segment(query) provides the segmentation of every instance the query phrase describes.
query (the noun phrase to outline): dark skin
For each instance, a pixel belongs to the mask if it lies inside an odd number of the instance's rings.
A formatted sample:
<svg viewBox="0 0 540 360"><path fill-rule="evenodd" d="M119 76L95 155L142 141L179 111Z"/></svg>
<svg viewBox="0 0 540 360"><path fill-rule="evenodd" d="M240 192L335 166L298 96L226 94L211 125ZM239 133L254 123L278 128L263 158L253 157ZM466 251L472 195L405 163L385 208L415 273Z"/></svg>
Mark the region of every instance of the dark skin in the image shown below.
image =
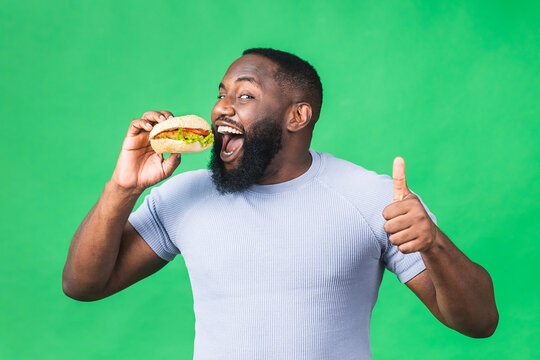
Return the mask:
<svg viewBox="0 0 540 360"><path fill-rule="evenodd" d="M150 111L131 123L112 177L107 183L99 200L83 221L72 240L63 274L63 290L69 296L80 301L93 301L109 296L154 273L166 265L166 261L157 256L127 220L138 197L147 188L170 176L180 163L180 155L171 155L166 161L150 148L147 135L155 124L173 115L168 111ZM383 214L386 220L385 231L390 234L390 241L404 253L419 251L427 269L406 283L438 320L447 326L471 337L486 337L491 335L497 326L498 318L491 278L482 267L468 259L431 220L417 197L406 186L404 162L398 157L394 164L394 202L384 209ZM259 121L279 121L283 130L283 147L273 160L259 184L272 184L291 180L306 172L312 162L309 150L314 123L312 108L299 94L290 89L284 91L272 76L278 66L265 57L251 54L241 57L230 66L220 85L220 96L213 109L211 116L214 127L221 125L231 126L249 133L252 126ZM224 162L227 169L235 168L242 154L242 148Z"/></svg>
<svg viewBox="0 0 540 360"><path fill-rule="evenodd" d="M498 314L494 297L493 284L487 271L467 258L433 222L418 198L407 188L405 173L405 161L398 156L394 161L393 169L394 189L394 202L383 209L383 216L387 221L384 226L385 231L390 234L389 240L403 253L420 252L427 269L406 283L406 284L420 299L438 320L447 326L463 334L473 337L487 337L492 335L498 323Z"/></svg>
<svg viewBox="0 0 540 360"><path fill-rule="evenodd" d="M259 180L257 184L275 184L296 178L307 171L311 163L311 157L308 151L312 133L313 125L310 121L312 112L311 107L308 103L302 102L299 95L290 90L283 94L283 90L274 79L273 75L279 67L270 60L264 57L256 55L246 55L234 62L225 75L219 87L219 96L211 115L213 125L232 125L243 129L248 133L252 126L261 121L267 121L268 117L274 118L281 123L283 130L283 149L276 155L263 178ZM233 161L224 160L227 171L238 165L242 150ZM226 121L215 121L221 116L226 116Z"/></svg>

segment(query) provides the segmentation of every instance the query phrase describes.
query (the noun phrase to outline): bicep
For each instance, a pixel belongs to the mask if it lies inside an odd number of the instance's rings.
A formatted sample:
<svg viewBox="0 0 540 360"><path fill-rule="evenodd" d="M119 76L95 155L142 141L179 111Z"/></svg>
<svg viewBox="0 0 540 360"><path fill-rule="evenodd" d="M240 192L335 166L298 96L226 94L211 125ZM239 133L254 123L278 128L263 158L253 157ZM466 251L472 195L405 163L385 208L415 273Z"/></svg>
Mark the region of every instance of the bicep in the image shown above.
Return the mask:
<svg viewBox="0 0 540 360"><path fill-rule="evenodd" d="M166 265L168 262L157 255L136 230L128 220L123 231L122 238L115 266L107 285L104 290L103 297L107 297L124 289L156 272Z"/></svg>
<svg viewBox="0 0 540 360"><path fill-rule="evenodd" d="M429 270L426 269L410 280L405 283L408 287L422 302L439 321L444 324L448 326L444 318L441 313L437 304L436 293L432 280L429 274Z"/></svg>

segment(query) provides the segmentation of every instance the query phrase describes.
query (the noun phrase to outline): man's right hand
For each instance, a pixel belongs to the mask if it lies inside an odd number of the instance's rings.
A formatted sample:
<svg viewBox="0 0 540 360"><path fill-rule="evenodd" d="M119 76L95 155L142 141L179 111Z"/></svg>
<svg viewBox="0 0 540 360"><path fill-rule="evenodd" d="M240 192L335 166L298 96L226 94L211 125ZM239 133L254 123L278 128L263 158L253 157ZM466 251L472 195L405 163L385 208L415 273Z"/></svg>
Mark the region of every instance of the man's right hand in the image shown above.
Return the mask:
<svg viewBox="0 0 540 360"><path fill-rule="evenodd" d="M164 266L167 262L156 254L127 220L140 194L147 188L163 180L171 175L180 163L180 154L173 154L165 161L162 155L154 152L149 141L149 133L155 124L173 116L169 111L148 111L141 118L132 121L124 140L117 164L111 179L106 185L98 201L82 222L72 239L62 277L62 286L65 294L74 299L82 301L93 301L109 296L154 273Z"/></svg>
<svg viewBox="0 0 540 360"><path fill-rule="evenodd" d="M149 133L155 124L163 121L174 116L170 111L146 111L140 119L135 119L131 123L123 143L116 167L112 176L111 181L117 186L130 192L141 193L147 188L154 185L170 176L178 166L181 160L180 154L171 154L165 161L162 154L158 154L152 149L149 139Z"/></svg>

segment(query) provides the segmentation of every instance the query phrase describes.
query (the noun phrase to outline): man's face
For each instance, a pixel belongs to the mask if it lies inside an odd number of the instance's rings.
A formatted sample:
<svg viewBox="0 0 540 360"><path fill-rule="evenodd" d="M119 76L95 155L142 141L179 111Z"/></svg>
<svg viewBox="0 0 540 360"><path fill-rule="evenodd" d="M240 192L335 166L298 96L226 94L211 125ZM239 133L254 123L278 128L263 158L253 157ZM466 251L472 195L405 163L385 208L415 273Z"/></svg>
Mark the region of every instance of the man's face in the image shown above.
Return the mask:
<svg viewBox="0 0 540 360"><path fill-rule="evenodd" d="M277 69L277 65L268 59L258 55L246 55L237 60L230 66L219 87L219 97L212 111L211 118L216 139L214 144L210 166L214 182L219 190L223 192L241 191L258 181L264 174L272 160L281 148L281 141L283 130L283 119L288 103L273 75Z"/></svg>

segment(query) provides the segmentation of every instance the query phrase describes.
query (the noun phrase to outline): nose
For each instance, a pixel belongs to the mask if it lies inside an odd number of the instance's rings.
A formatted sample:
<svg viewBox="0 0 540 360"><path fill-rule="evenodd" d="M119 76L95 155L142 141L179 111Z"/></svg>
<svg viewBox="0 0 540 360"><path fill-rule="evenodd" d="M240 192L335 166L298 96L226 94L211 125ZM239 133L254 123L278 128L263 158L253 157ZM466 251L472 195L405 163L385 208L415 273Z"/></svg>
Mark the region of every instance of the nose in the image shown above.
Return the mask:
<svg viewBox="0 0 540 360"><path fill-rule="evenodd" d="M231 117L235 115L235 112L234 103L226 96L218 100L214 106L212 113L212 118L216 118L220 116L229 116Z"/></svg>

